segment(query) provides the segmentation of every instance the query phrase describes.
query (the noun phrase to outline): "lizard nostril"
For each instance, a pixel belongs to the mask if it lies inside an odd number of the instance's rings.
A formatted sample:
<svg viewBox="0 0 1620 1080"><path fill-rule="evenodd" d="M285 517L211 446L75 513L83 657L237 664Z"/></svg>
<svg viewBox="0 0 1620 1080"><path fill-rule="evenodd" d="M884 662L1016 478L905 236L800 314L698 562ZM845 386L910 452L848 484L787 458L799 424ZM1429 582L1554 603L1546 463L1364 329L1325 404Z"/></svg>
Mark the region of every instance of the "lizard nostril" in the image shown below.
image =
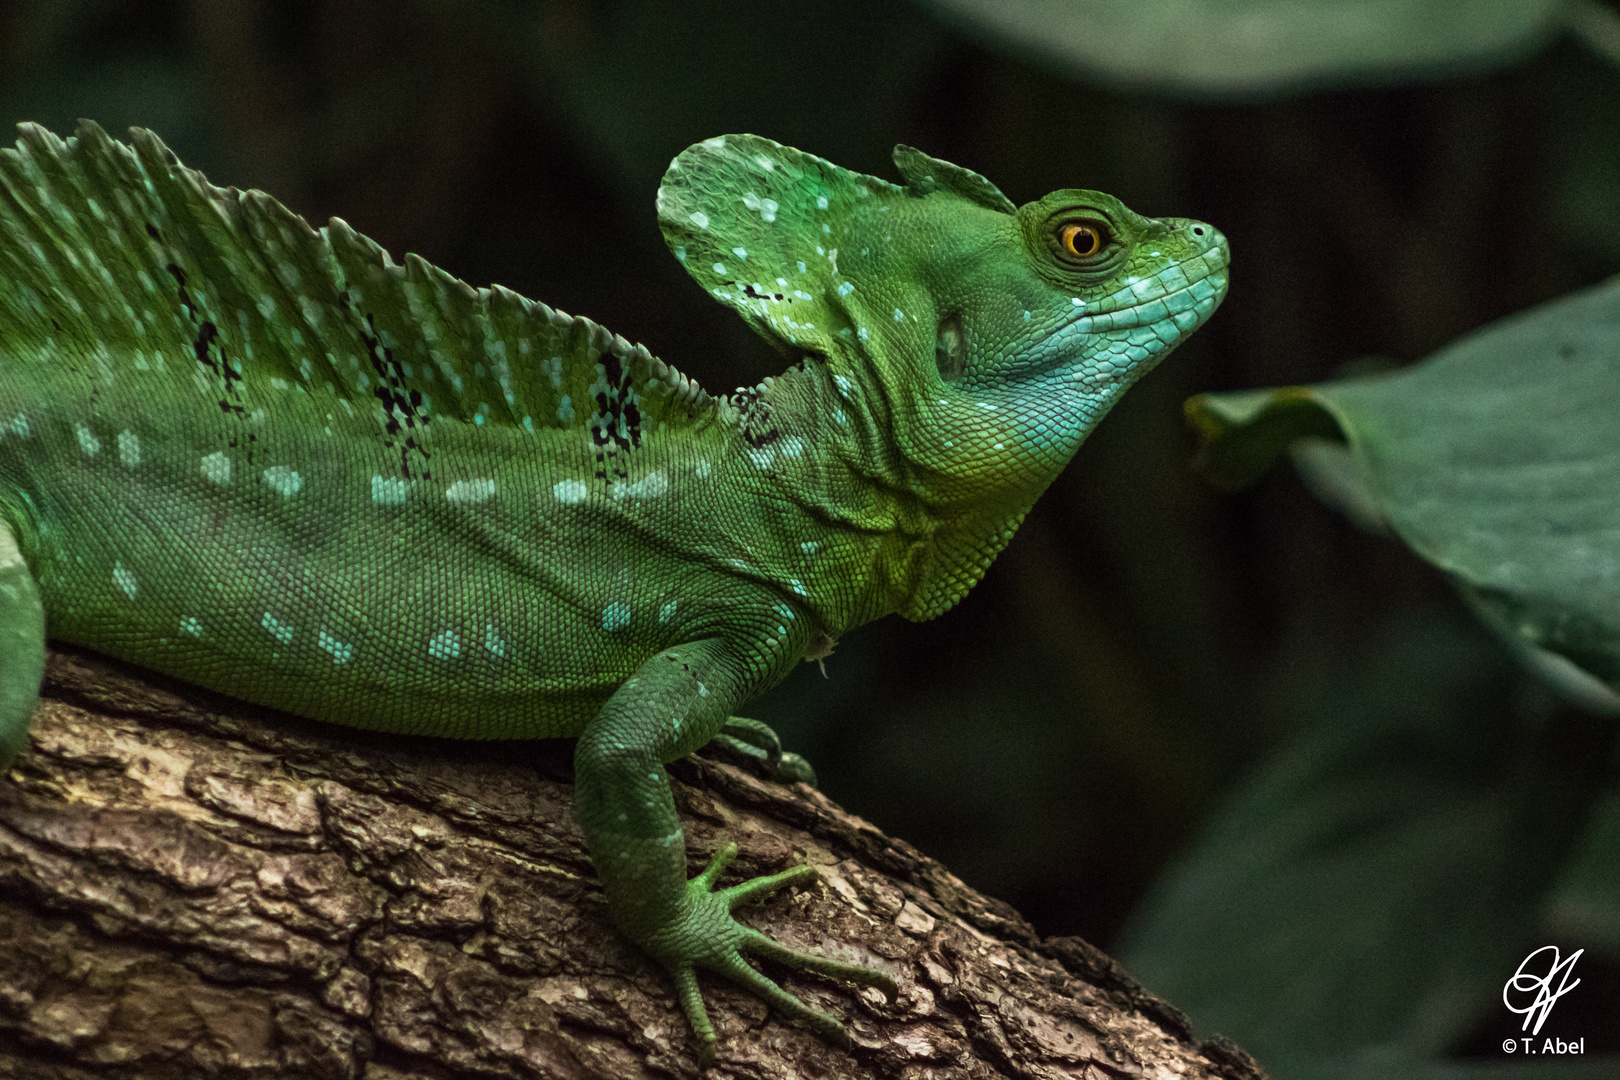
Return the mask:
<svg viewBox="0 0 1620 1080"><path fill-rule="evenodd" d="M1193 234L1200 237L1204 235L1204 229L1199 226L1194 226L1192 229Z"/></svg>

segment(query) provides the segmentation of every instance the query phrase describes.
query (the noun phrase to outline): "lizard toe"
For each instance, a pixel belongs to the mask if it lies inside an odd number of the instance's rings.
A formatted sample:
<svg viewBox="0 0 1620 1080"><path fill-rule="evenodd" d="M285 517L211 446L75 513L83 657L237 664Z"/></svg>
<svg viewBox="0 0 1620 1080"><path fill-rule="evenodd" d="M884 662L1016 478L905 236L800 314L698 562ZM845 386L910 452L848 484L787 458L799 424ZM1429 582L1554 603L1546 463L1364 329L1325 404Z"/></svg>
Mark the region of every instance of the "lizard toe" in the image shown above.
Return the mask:
<svg viewBox="0 0 1620 1080"><path fill-rule="evenodd" d="M841 1022L834 1017L806 1005L775 982L748 964L740 954L735 954L726 965L717 967L718 972L767 1002L781 1014L841 1047L850 1046L850 1039Z"/></svg>

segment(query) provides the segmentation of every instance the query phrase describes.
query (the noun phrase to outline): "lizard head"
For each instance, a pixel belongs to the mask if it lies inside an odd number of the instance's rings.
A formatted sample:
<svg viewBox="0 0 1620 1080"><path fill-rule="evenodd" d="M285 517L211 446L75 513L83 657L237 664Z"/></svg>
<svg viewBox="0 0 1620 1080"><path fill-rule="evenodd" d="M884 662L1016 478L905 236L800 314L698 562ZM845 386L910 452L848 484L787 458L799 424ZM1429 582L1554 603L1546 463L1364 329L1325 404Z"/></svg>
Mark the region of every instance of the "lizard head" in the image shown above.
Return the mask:
<svg viewBox="0 0 1620 1080"><path fill-rule="evenodd" d="M673 162L659 192L660 223L675 254L699 282L790 355L817 357L831 369L837 389L890 431L906 467L901 482L928 503L952 514L988 500L1008 509L1026 506L1056 475L1115 400L1211 314L1226 292L1228 247L1220 232L1197 221L1143 218L1106 193L1063 189L1019 208L976 173L901 146L894 153L904 186L854 172L756 136L726 136L693 146Z"/></svg>

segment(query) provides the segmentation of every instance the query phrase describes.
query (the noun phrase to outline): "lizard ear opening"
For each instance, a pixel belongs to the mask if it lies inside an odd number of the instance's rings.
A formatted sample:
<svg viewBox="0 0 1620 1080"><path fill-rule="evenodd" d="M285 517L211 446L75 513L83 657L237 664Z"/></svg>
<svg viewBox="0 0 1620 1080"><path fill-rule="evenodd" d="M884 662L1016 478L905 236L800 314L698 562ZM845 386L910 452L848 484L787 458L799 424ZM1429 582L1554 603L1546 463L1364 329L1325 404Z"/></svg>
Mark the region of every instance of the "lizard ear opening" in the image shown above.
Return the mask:
<svg viewBox="0 0 1620 1080"><path fill-rule="evenodd" d="M876 227L871 219L881 207L904 198L904 189L877 178L847 170L819 158L757 136L729 134L689 147L670 164L658 193L659 226L674 254L709 294L737 311L760 333L787 353L827 352L838 339L850 339L865 321L860 286L839 270L839 248L853 254L870 243Z"/></svg>
<svg viewBox="0 0 1620 1080"><path fill-rule="evenodd" d="M957 381L965 371L966 355L965 343L960 316L952 313L940 321L936 336L935 359L941 378L948 383Z"/></svg>
<svg viewBox="0 0 1620 1080"><path fill-rule="evenodd" d="M1016 206L991 182L976 172L930 156L916 149L902 144L894 147L893 160L912 194L923 195L942 188L978 204L1010 215L1016 213Z"/></svg>

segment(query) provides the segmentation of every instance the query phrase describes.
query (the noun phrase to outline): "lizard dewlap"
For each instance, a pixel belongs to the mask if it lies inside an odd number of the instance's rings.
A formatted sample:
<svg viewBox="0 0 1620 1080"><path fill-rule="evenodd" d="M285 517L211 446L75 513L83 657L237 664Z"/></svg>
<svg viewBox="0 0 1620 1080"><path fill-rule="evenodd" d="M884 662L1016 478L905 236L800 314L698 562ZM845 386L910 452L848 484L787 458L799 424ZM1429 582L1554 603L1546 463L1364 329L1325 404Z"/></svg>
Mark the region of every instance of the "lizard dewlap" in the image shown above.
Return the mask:
<svg viewBox="0 0 1620 1080"><path fill-rule="evenodd" d="M898 186L751 135L709 139L677 157L658 191L658 218L673 252L703 288L782 349L793 366L757 387L716 398L637 344L498 287L475 290L412 255L401 264L338 219L318 231L262 193L215 188L143 130L124 146L88 122L68 141L26 124L16 149L0 152L0 766L25 748L48 634L261 704L348 726L461 738L576 736L576 813L618 927L668 969L705 1057L715 1045L694 970L719 971L831 1039L843 1037L839 1020L798 1003L744 960L749 953L893 992L891 974L790 950L733 919L732 906L814 874L808 866L716 890L731 847L689 882L684 838L662 765L718 738L769 746L769 731L732 713L848 629L892 612L923 620L949 609L981 576L1031 505L1121 393L1214 312L1227 287L1227 242L1209 225L1142 217L1097 191L1063 190L1018 208L981 176L900 146Z"/></svg>

